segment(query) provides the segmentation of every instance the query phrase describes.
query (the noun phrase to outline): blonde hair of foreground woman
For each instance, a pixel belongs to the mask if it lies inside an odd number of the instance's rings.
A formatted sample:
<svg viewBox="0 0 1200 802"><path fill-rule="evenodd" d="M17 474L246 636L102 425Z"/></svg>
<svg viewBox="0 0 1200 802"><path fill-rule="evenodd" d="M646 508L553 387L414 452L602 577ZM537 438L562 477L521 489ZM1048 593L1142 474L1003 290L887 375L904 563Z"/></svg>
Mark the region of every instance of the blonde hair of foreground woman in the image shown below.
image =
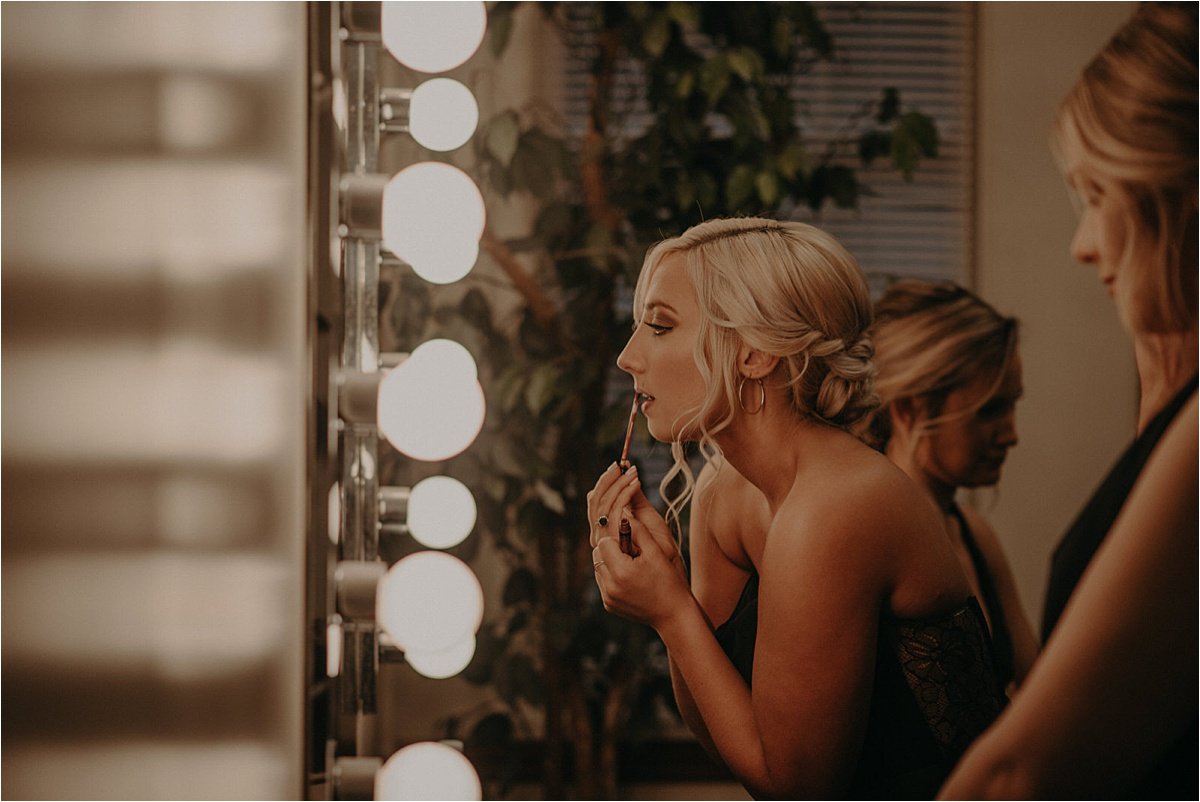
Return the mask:
<svg viewBox="0 0 1200 802"><path fill-rule="evenodd" d="M808 224L757 218L713 219L656 245L648 253L635 290L634 310L642 310L650 279L664 259L673 254L682 255L703 315L694 357L709 390L700 407L678 427L697 440L707 461L717 452L711 438L729 425L739 402L739 392L751 393L737 372L737 354L741 344L780 357L790 388L791 407L796 415L848 429L879 404L873 389L873 350L866 332L873 319L869 288L854 258L831 236ZM660 489L675 522L692 491L695 482L678 439L672 445L674 463L663 479ZM669 488L682 476L683 489L672 496Z"/></svg>

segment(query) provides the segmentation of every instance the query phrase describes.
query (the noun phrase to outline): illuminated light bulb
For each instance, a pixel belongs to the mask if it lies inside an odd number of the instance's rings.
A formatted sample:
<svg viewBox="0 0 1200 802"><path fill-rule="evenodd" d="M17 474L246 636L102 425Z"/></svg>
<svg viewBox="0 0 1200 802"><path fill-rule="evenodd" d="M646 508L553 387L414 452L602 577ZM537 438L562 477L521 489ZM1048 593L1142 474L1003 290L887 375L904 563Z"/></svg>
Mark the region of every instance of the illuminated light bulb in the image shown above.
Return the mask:
<svg viewBox="0 0 1200 802"><path fill-rule="evenodd" d="M443 744L432 742L420 742L406 746L391 756L376 774L374 799L380 800L482 800L482 787L477 773L468 759L459 751Z"/></svg>
<svg viewBox="0 0 1200 802"><path fill-rule="evenodd" d="M340 539L341 518L340 485L335 482L331 487L328 495L327 516L327 532L330 542L336 545Z"/></svg>
<svg viewBox="0 0 1200 802"><path fill-rule="evenodd" d="M386 183L382 199L382 237L385 247L408 264L423 278L434 283L444 284L460 279L472 269L478 256L478 244L486 223L486 209L477 185L466 173L451 165L435 162L422 162L405 168Z"/></svg>
<svg viewBox="0 0 1200 802"><path fill-rule="evenodd" d="M411 649L405 652L405 659L414 670L426 677L436 679L449 678L462 672L469 664L476 650L476 639L473 635L448 649L436 652L427 652Z"/></svg>
<svg viewBox="0 0 1200 802"><path fill-rule="evenodd" d="M432 341L415 350L408 359L384 375L379 384L377 418L379 430L395 448L411 458L426 461L441 461L457 455L474 441L482 427L486 411L485 398L477 377L474 361L462 347L434 345Z"/></svg>
<svg viewBox="0 0 1200 802"><path fill-rule="evenodd" d="M459 481L447 476L433 476L420 481L412 488L408 503L407 525L412 536L424 546L435 549L446 549L461 543L471 532L476 522L477 510L475 500L469 489Z"/></svg>
<svg viewBox="0 0 1200 802"><path fill-rule="evenodd" d="M421 344L410 354L410 359L428 360L439 369L459 377L464 381L478 379L478 369L474 358L466 348L459 343L445 338L435 338Z"/></svg>
<svg viewBox="0 0 1200 802"><path fill-rule="evenodd" d="M396 645L403 650L428 653L446 651L474 635L482 621L484 600L479 581L468 565L457 558L441 551L423 551L407 556L391 567L379 581L376 594L376 620Z"/></svg>
<svg viewBox="0 0 1200 802"><path fill-rule="evenodd" d="M468 88L458 81L448 78L435 78L424 82L415 89L411 97L409 111L409 129L411 136L421 145L433 151L451 151L465 144L475 132L479 119L478 107L474 96Z"/></svg>
<svg viewBox="0 0 1200 802"><path fill-rule="evenodd" d="M331 678L339 676L343 665L343 643L344 633L340 616L334 615L332 620L326 626L326 675Z"/></svg>
<svg viewBox="0 0 1200 802"><path fill-rule="evenodd" d="M482 41L487 23L487 13L483 2L383 2L381 16L381 30L384 46L399 62L415 70L428 73L444 72L461 65L475 53Z"/></svg>
<svg viewBox="0 0 1200 802"><path fill-rule="evenodd" d="M431 239L411 242L407 247L405 260L420 277L433 284L449 284L464 278L478 261L479 249L478 241L457 239L439 241Z"/></svg>

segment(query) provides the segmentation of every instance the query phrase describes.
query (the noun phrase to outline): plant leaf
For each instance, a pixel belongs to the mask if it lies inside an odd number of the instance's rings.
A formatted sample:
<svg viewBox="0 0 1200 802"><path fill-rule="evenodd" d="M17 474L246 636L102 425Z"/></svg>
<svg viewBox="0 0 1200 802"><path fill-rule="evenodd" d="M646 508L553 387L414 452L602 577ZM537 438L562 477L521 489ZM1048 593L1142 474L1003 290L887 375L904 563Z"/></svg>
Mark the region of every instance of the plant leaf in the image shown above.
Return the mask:
<svg viewBox="0 0 1200 802"><path fill-rule="evenodd" d="M525 388L524 397L527 409L535 416L539 416L553 397L559 375L557 367L552 363L544 363L537 366L532 373Z"/></svg>
<svg viewBox="0 0 1200 802"><path fill-rule="evenodd" d="M699 15L695 3L689 2L670 2L668 5L668 16L682 26L693 26L697 24L699 20Z"/></svg>
<svg viewBox="0 0 1200 802"><path fill-rule="evenodd" d="M690 97L695 88L696 82L696 76L693 71L688 70L681 73L675 83L675 92L677 98L684 99Z"/></svg>
<svg viewBox="0 0 1200 802"><path fill-rule="evenodd" d="M666 48L670 38L670 23L666 14L654 13L643 30L641 43L643 48L649 56L656 58L661 57Z"/></svg>
<svg viewBox="0 0 1200 802"><path fill-rule="evenodd" d="M473 287L466 292L459 304L459 311L465 321L480 331L485 332L490 332L492 327L491 306L481 290L477 287Z"/></svg>
<svg viewBox="0 0 1200 802"><path fill-rule="evenodd" d="M730 67L728 59L724 53L718 53L707 60L701 65L699 75L701 89L704 91L710 107L714 105L719 97L724 93L730 82Z"/></svg>
<svg viewBox="0 0 1200 802"><path fill-rule="evenodd" d="M494 3L488 13L487 27L491 52L494 57L502 55L509 42L513 26L513 13L517 7L517 3L507 2Z"/></svg>
<svg viewBox="0 0 1200 802"><path fill-rule="evenodd" d="M755 187L759 198L765 207L775 207L781 195L781 186L777 175L773 172L763 170L755 178Z"/></svg>
<svg viewBox="0 0 1200 802"><path fill-rule="evenodd" d="M516 113L511 110L494 117L488 124L485 141L488 153L504 168L509 168L516 153L520 135L518 119Z"/></svg>
<svg viewBox="0 0 1200 802"><path fill-rule="evenodd" d="M870 130L861 135L859 142L859 155L862 162L866 165L870 165L877 157L891 153L891 144L892 136L888 131Z"/></svg>
<svg viewBox="0 0 1200 802"><path fill-rule="evenodd" d="M613 243L612 234L608 227L600 223L595 223L588 230L586 240L586 248L591 262L597 269L607 269L609 264L609 252Z"/></svg>
<svg viewBox="0 0 1200 802"><path fill-rule="evenodd" d="M900 102L899 93L896 87L886 87L883 91L883 96L880 102L879 108L876 119L880 123L885 123L889 122L899 114Z"/></svg>
<svg viewBox="0 0 1200 802"><path fill-rule="evenodd" d="M748 52L748 48L740 48L735 50L730 51L726 54L730 70L741 78L746 81L750 81L754 73L754 63Z"/></svg>
<svg viewBox="0 0 1200 802"><path fill-rule="evenodd" d="M853 208L857 205L858 191L858 184L853 170L843 165L835 165L829 169L829 192L838 208Z"/></svg>
<svg viewBox="0 0 1200 802"><path fill-rule="evenodd" d="M566 510L565 506L565 502L561 493L548 485L545 481L540 479L534 482L534 488L542 502L547 508L560 515L564 515Z"/></svg>
<svg viewBox="0 0 1200 802"><path fill-rule="evenodd" d="M513 741L515 729L511 717L505 713L496 712L488 715L479 720L472 729L465 741L465 745L470 749L482 747L489 747L493 748L509 746Z"/></svg>
<svg viewBox="0 0 1200 802"><path fill-rule="evenodd" d="M755 171L750 165L740 164L729 174L725 186L726 202L730 210L739 209L751 196L755 188L754 183L756 179Z"/></svg>

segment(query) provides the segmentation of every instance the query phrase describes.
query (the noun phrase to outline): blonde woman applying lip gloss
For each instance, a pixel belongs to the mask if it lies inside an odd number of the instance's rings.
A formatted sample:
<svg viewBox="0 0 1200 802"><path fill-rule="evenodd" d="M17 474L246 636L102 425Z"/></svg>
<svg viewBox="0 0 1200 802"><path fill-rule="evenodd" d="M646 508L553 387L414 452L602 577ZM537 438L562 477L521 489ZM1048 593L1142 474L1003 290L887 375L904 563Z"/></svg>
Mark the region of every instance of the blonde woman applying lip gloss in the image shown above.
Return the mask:
<svg viewBox="0 0 1200 802"><path fill-rule="evenodd" d="M873 316L865 278L853 259L832 237L809 225L751 218L707 221L649 251L635 293L635 330L617 364L634 378L650 434L671 444L676 464L663 482L665 492L680 478L684 495L665 494L668 516L677 519L693 490L683 443L697 443L705 456L728 464L763 496L763 526L744 527L724 541L692 545L692 585L668 522L647 501L634 468L623 474L615 463L599 478L587 501L597 582L607 610L654 627L667 646L679 709L702 744L757 797L932 796L966 745L993 720L1002 703L982 614L948 540L936 509L903 472L848 431L876 404L868 329ZM621 519L630 523L636 557L622 552L614 528ZM703 508L709 488L700 486L692 503Z"/></svg>

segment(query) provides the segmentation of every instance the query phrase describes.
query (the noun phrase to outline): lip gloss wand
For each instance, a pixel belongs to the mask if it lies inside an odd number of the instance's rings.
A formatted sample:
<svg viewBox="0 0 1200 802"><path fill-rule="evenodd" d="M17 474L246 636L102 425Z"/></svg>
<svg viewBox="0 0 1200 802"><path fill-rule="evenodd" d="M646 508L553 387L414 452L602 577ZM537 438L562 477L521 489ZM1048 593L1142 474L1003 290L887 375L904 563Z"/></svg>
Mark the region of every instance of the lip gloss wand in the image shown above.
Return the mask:
<svg viewBox="0 0 1200 802"><path fill-rule="evenodd" d="M623 475L632 465L629 456L631 441L638 410L639 394L635 391L625 438L618 466ZM622 519L619 528L619 546L623 552L632 556L634 551L631 540L631 526L627 520Z"/></svg>

